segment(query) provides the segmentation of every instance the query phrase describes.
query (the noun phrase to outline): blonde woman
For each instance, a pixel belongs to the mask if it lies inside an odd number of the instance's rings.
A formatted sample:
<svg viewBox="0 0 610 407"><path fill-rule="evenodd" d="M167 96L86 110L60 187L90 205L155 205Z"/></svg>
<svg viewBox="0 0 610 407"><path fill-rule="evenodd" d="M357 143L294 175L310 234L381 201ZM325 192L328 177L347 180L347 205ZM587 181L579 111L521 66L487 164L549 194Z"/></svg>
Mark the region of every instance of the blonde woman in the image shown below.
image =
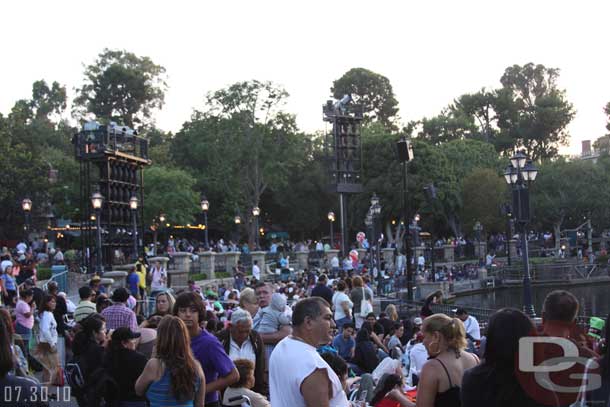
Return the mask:
<svg viewBox="0 0 610 407"><path fill-rule="evenodd" d="M255 291L251 288L245 288L240 292L239 301L239 307L249 312L253 318L257 313L259 308L258 301Z"/></svg>
<svg viewBox="0 0 610 407"><path fill-rule="evenodd" d="M433 314L425 319L422 328L423 336L423 344L431 358L423 366L419 381L417 407L439 407L460 406L460 388L464 371L478 365L479 361L478 356L464 351L467 345L465 331L462 321L457 318L451 318L443 314Z"/></svg>

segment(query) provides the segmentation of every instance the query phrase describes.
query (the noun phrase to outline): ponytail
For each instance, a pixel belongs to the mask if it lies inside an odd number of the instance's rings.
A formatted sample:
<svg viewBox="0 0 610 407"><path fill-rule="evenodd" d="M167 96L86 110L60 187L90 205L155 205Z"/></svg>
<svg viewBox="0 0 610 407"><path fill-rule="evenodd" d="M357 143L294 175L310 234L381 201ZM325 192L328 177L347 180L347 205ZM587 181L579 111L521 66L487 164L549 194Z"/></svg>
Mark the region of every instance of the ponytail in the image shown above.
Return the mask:
<svg viewBox="0 0 610 407"><path fill-rule="evenodd" d="M423 331L429 333L438 332L442 335L446 342L448 347L456 351L456 355L467 347L466 334L464 326L461 320L457 318L451 318L444 314L433 314L425 319L422 328Z"/></svg>

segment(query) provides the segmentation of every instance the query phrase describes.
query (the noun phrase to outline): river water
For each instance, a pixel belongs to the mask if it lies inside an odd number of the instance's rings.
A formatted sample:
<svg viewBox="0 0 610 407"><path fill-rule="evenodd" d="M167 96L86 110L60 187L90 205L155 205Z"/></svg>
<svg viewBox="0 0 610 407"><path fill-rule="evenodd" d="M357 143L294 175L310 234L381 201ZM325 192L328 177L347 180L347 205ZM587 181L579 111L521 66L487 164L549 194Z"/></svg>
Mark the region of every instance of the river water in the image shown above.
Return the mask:
<svg viewBox="0 0 610 407"><path fill-rule="evenodd" d="M533 287L533 301L537 316L540 316L544 299L548 293L554 290L559 289L567 290L574 294L579 301L580 305L579 315L596 316L605 318L610 312L610 283L600 283L594 285L580 286L573 287L562 285L555 286ZM493 292L477 294L455 298L455 304L457 305L496 309L504 307L513 307L521 309L523 304L522 287L508 288L498 288Z"/></svg>

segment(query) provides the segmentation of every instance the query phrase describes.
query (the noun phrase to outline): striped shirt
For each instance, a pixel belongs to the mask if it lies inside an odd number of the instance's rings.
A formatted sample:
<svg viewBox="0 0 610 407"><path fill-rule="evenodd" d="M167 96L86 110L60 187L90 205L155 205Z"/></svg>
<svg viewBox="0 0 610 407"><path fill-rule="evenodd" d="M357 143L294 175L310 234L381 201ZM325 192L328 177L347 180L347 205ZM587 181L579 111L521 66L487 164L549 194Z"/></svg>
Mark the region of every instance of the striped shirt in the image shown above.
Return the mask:
<svg viewBox="0 0 610 407"><path fill-rule="evenodd" d="M124 304L123 303L119 303L108 307L104 309L100 314L105 318L107 329L111 329L113 330L122 327L126 327L131 329L134 333L137 329L137 319L135 313Z"/></svg>
<svg viewBox="0 0 610 407"><path fill-rule="evenodd" d="M86 300L81 300L77 306L74 313L74 319L76 322L80 322L91 314L96 312L96 304L90 301Z"/></svg>
<svg viewBox="0 0 610 407"><path fill-rule="evenodd" d="M175 398L171 390L171 385L169 372L166 368L160 379L151 383L146 393L146 396L149 401L151 407L193 407L193 400L179 401ZM196 376L195 393L196 393L200 385L200 378Z"/></svg>

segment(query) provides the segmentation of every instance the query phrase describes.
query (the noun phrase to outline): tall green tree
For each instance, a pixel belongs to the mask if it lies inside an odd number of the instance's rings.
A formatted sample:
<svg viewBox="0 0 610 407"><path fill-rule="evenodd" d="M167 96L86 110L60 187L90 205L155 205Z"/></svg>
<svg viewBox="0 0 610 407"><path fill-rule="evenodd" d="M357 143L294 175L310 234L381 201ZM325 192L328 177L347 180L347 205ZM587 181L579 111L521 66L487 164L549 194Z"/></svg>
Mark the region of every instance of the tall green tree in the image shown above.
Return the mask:
<svg viewBox="0 0 610 407"><path fill-rule="evenodd" d="M286 187L293 163L304 155L306 138L298 132L294 116L282 111L288 94L284 89L269 82L254 81L237 83L208 95L204 109L196 112L177 134L170 149L173 158L197 175L199 186L220 211L224 225L228 228L231 217L239 210L246 226L250 242L254 239L255 233L252 221L251 209L260 204L263 194L268 190L281 191ZM215 219L220 219L217 212Z"/></svg>
<svg viewBox="0 0 610 407"><path fill-rule="evenodd" d="M462 199L463 205L460 212L464 232L471 233L476 222L479 220L484 227L486 232L495 233L504 231L505 227L504 219L499 215L501 206L506 200L508 196L508 189L503 177L499 176L498 171L488 168L477 168L465 176L462 181Z"/></svg>
<svg viewBox="0 0 610 407"><path fill-rule="evenodd" d="M557 80L559 76L559 69L546 67L540 64L529 63L523 66L515 65L507 68L500 80L502 88L497 91L496 99L494 108L498 116L497 124L502 138L509 139L513 141L511 146L504 151L508 153L513 147L524 147L532 159L536 161L556 157L560 146L565 145L569 142L569 134L566 128L575 115L573 105L568 102L564 90L558 89Z"/></svg>
<svg viewBox="0 0 610 407"><path fill-rule="evenodd" d="M85 79L83 86L77 90L79 95L75 100L76 107L75 112L79 117L83 118L89 113L93 113L101 121L112 120L133 127L137 125L150 124L153 112L164 105L164 94L167 87L165 80L165 68L156 64L148 57L140 57L128 51L104 49L95 62L87 66L84 71Z"/></svg>
<svg viewBox="0 0 610 407"><path fill-rule="evenodd" d="M352 95L354 102L363 106L364 116L365 123L376 121L380 122L385 127L389 129L396 129L395 121L398 110L398 102L395 97L391 83L387 77L364 68L352 68L340 78L334 81L331 90L332 96L337 99L341 99L346 94Z"/></svg>

